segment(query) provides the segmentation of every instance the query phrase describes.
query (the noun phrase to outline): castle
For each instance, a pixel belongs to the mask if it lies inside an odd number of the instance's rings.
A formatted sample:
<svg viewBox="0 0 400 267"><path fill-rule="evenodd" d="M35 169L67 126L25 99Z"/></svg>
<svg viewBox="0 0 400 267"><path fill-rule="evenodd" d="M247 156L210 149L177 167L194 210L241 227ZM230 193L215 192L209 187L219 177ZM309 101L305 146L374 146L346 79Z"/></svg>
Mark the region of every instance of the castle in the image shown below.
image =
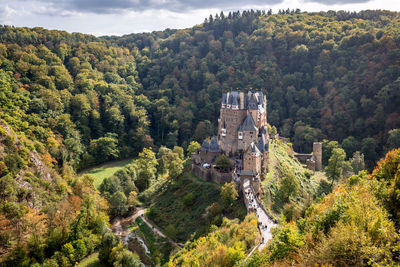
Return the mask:
<svg viewBox="0 0 400 267"><path fill-rule="evenodd" d="M192 154L192 170L195 175L205 180L210 180L219 183L229 182L233 180L242 184L244 180L249 180L256 194L258 194L260 189L260 180L264 179L268 171L269 147L269 137L267 129L267 105L266 96L260 91L254 93L250 91L246 94L242 92L232 91L222 94L220 113L218 121L218 133L217 137L212 137L210 141L204 140L201 147L197 153ZM313 143L313 154L295 154L299 161L307 165L308 169L319 171L322 169L322 143ZM222 153L228 156L233 166L232 171L228 173L220 171L214 167L217 159Z"/></svg>
<svg viewBox="0 0 400 267"><path fill-rule="evenodd" d="M218 137L212 137L210 142L205 140L202 145L198 154L192 155L193 164L192 165L193 172L201 178L218 182L226 182L233 179L235 180L248 178L254 184L253 187L258 189L259 181L264 177L268 170L268 150L269 138L267 128L267 103L265 95L261 92L247 93L233 91L223 94L221 103L220 116L218 120ZM224 175L211 168L204 170L204 167L208 167L214 164L217 158L222 152L231 159L233 166L233 170L229 175ZM195 167L202 163L203 170Z"/></svg>

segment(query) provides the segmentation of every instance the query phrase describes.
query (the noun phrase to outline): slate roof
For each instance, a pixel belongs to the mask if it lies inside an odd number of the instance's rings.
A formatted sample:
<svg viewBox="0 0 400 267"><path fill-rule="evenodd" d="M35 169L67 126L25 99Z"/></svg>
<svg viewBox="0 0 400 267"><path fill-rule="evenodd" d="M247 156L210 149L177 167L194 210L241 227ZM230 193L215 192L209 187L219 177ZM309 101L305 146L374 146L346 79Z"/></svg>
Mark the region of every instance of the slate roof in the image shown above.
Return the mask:
<svg viewBox="0 0 400 267"><path fill-rule="evenodd" d="M222 96L221 104L226 104L227 100L227 94L225 93L223 93Z"/></svg>
<svg viewBox="0 0 400 267"><path fill-rule="evenodd" d="M210 143L208 141L204 140L200 149L202 151L208 151L210 146Z"/></svg>
<svg viewBox="0 0 400 267"><path fill-rule="evenodd" d="M239 131L257 131L257 129L255 125L254 121L251 115L252 114L248 114L242 124L241 125L240 124Z"/></svg>
<svg viewBox="0 0 400 267"><path fill-rule="evenodd" d="M265 107L264 98L263 92L259 91L252 93L250 90L245 96L244 94L244 108L247 109L258 109L258 105ZM236 91L231 91L228 93L223 93L222 95L221 104L239 105L240 103L240 92Z"/></svg>
<svg viewBox="0 0 400 267"><path fill-rule="evenodd" d="M238 107L239 103L239 94L236 98L236 96L233 96L232 103L232 105L237 105Z"/></svg>
<svg viewBox="0 0 400 267"><path fill-rule="evenodd" d="M221 152L221 148L220 150L216 137L212 137L211 140L209 147L209 150L207 151L212 152Z"/></svg>
<svg viewBox="0 0 400 267"><path fill-rule="evenodd" d="M247 176L253 176L254 175L252 170L241 170L240 175Z"/></svg>
<svg viewBox="0 0 400 267"><path fill-rule="evenodd" d="M264 134L262 134L258 143L257 146L260 152L264 152L268 150L268 145L265 139L265 138Z"/></svg>
<svg viewBox="0 0 400 267"><path fill-rule="evenodd" d="M255 95L251 95L248 103L248 109L251 110L249 109L253 110L258 109L258 105L257 100Z"/></svg>
<svg viewBox="0 0 400 267"><path fill-rule="evenodd" d="M260 154L260 150L258 149L257 144L256 146L254 142L253 142L250 144L252 154L253 153Z"/></svg>
<svg viewBox="0 0 400 267"><path fill-rule="evenodd" d="M267 133L267 128L268 127L264 126L262 127L260 132L262 133L260 134L266 135Z"/></svg>

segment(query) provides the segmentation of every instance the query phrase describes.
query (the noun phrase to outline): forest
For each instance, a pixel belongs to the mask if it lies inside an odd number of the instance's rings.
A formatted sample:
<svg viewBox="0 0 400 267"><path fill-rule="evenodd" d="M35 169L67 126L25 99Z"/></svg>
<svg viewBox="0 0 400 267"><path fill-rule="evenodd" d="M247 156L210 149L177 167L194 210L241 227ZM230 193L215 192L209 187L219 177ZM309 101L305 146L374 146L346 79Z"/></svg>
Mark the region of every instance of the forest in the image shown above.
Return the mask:
<svg viewBox="0 0 400 267"><path fill-rule="evenodd" d="M296 152L310 153L314 141L323 141L325 167L334 149L343 149L344 159L351 161L357 151L364 156L367 171L352 175L345 183L318 197L308 210L294 216L279 228L267 252L254 255L247 263L253 266L277 262L290 263L309 262L365 265L398 262L398 170L398 150L391 150L400 147L400 19L398 13L389 11L329 12L307 13L296 9L277 12L248 10L210 15L202 24L181 30L168 29L149 33L97 37L87 34L0 25L0 266L72 266L96 250L102 262L116 266L139 265L139 258L120 244L110 228L110 219L130 213L139 202L147 203L165 177L173 181L179 180L191 151L199 148L197 143L215 134L222 92L233 90L260 90L267 95L267 117L270 125L275 126L280 136L288 138ZM234 265L241 261L255 240L245 240L242 233L232 236L240 223L252 234L255 218L247 217L242 221L222 219L222 215L231 217L240 211L222 212L218 206L216 220L210 219L208 229L192 237L192 243L171 259L170 264L193 262L204 253L195 249L212 250L219 246L231 253L229 259L220 258L222 265ZM136 157L134 164L102 182L99 188L95 188L91 176L77 176L78 171L109 161ZM345 243L353 230L361 238L349 250L348 258L342 258L327 248ZM355 223L363 210L377 215L378 221L368 216L363 219L364 228ZM351 256L357 246L365 248L364 255ZM218 195L208 207L216 207L222 201ZM190 209L191 197L188 193L186 209ZM352 201L365 198L365 202L355 205ZM182 231L177 235L188 238L190 234ZM233 241L223 247L225 237ZM213 262L212 255L203 262ZM349 236L339 237L344 230Z"/></svg>

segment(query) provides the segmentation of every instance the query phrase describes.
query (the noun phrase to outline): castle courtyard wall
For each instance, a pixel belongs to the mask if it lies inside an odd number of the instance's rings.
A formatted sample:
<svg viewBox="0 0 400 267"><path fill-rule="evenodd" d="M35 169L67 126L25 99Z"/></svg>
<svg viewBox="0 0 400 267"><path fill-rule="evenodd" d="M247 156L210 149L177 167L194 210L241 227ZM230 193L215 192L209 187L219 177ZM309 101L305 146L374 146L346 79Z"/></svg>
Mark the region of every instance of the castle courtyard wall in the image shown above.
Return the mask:
<svg viewBox="0 0 400 267"><path fill-rule="evenodd" d="M223 184L232 180L232 172L224 173L218 171L214 168L210 167L211 168L206 168L199 165L192 164L192 173L201 179L205 181L211 181L219 184Z"/></svg>

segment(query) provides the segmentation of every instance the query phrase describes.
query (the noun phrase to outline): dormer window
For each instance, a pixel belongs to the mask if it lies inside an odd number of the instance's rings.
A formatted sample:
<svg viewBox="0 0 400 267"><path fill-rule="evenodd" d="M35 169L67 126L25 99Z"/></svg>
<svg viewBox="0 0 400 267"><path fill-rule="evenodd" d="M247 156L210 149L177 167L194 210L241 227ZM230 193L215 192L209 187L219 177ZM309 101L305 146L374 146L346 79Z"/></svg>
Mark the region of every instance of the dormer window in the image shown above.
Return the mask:
<svg viewBox="0 0 400 267"><path fill-rule="evenodd" d="M243 132L238 132L238 139L241 140L243 139Z"/></svg>
<svg viewBox="0 0 400 267"><path fill-rule="evenodd" d="M222 104L222 108L226 108L226 104Z"/></svg>
<svg viewBox="0 0 400 267"><path fill-rule="evenodd" d="M237 105L232 105L232 109L234 110L238 110L239 108L239 106Z"/></svg>
<svg viewBox="0 0 400 267"><path fill-rule="evenodd" d="M222 128L221 131L221 136L224 137L226 136L226 129Z"/></svg>
<svg viewBox="0 0 400 267"><path fill-rule="evenodd" d="M228 109L232 107L231 106L230 104L227 104L227 107Z"/></svg>

